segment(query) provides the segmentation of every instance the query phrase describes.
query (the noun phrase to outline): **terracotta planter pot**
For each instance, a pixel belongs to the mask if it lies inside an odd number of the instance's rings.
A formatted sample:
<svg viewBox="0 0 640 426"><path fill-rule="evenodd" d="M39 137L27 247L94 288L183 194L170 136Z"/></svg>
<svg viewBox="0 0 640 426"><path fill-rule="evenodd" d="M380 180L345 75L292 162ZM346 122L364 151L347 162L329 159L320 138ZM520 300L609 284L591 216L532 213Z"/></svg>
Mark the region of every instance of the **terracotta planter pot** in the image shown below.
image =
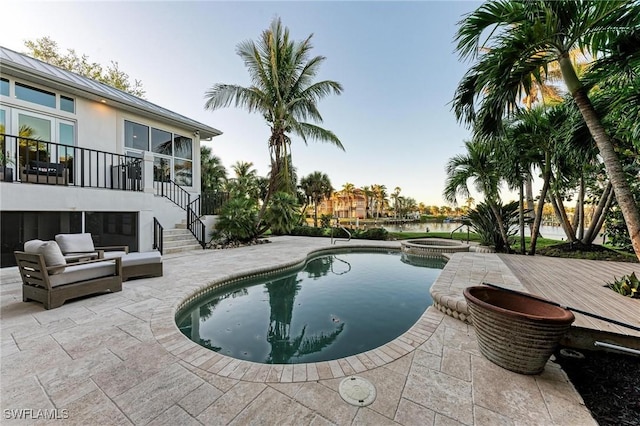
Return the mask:
<svg viewBox="0 0 640 426"><path fill-rule="evenodd" d="M464 289L464 294L476 333L481 353L492 362L506 369L522 374L537 374L543 371L545 365L561 338L568 330L575 318L570 311L545 302L540 298L534 298L489 287L477 286Z"/></svg>

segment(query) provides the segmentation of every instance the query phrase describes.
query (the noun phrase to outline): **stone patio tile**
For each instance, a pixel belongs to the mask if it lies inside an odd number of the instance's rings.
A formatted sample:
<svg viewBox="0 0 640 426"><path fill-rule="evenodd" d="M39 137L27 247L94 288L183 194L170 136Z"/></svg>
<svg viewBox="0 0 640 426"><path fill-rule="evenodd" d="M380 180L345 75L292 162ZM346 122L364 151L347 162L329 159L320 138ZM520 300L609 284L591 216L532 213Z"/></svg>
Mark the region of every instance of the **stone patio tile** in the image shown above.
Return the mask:
<svg viewBox="0 0 640 426"><path fill-rule="evenodd" d="M337 360L340 367L344 374L344 375L348 376L352 375L356 373L355 369L351 366L347 360L343 359L338 359L340 360Z"/></svg>
<svg viewBox="0 0 640 426"><path fill-rule="evenodd" d="M447 416L466 424L471 424L473 420L472 403L472 392L471 383L464 381L437 371L432 370L424 366L416 364L415 359L404 389L403 397L426 407L436 412Z"/></svg>
<svg viewBox="0 0 640 426"><path fill-rule="evenodd" d="M368 407L364 407L359 409L351 425L374 425L378 426L395 425L399 425L396 422L380 414L373 410Z"/></svg>
<svg viewBox="0 0 640 426"><path fill-rule="evenodd" d="M219 376L217 375L193 366L187 363L181 362L178 363L195 374L199 377L205 381L223 392L226 392L238 383L238 380Z"/></svg>
<svg viewBox="0 0 640 426"><path fill-rule="evenodd" d="M435 412L427 408L405 398L401 398L394 420L400 424L409 425L416 425L429 426L433 425L435 417Z"/></svg>
<svg viewBox="0 0 640 426"><path fill-rule="evenodd" d="M176 362L175 358L170 354L163 350L155 350L159 345L151 344L141 344L128 353L121 356L124 361L113 367L93 374L92 378L101 389L110 397L114 397L125 392L154 375L162 371Z"/></svg>
<svg viewBox="0 0 640 426"><path fill-rule="evenodd" d="M150 426L173 426L177 425L184 426L198 426L202 424L192 417L184 410L180 406L173 405L162 413L148 424Z"/></svg>
<svg viewBox="0 0 640 426"><path fill-rule="evenodd" d="M60 320L38 325L15 328L11 334L16 343L21 350L29 349L34 343L36 344L44 337L56 332L72 328L76 326L75 322L68 318L64 318Z"/></svg>
<svg viewBox="0 0 640 426"><path fill-rule="evenodd" d="M438 413L436 413L434 424L434 426L465 426L465 424L451 418Z"/></svg>
<svg viewBox="0 0 640 426"><path fill-rule="evenodd" d="M345 374L341 367L339 362L336 360L332 360L327 362L331 370L332 377L335 378L339 377L343 377Z"/></svg>
<svg viewBox="0 0 640 426"><path fill-rule="evenodd" d="M361 373L360 376L370 381L376 387L376 398L372 404L367 407L385 416L389 419L393 419L395 415L403 390L405 384L406 376L384 367Z"/></svg>
<svg viewBox="0 0 640 426"><path fill-rule="evenodd" d="M328 363L329 362L322 362L320 363L316 363L316 366L317 370L320 380L333 378L333 376L331 372L331 368Z"/></svg>
<svg viewBox="0 0 640 426"><path fill-rule="evenodd" d="M427 352L420 350L416 350L413 355L412 363L410 368L413 369L414 366L420 366L425 367L432 370L440 371L442 360L440 356Z"/></svg>
<svg viewBox="0 0 640 426"><path fill-rule="evenodd" d="M117 327L121 330L135 338L143 342L147 342L156 341L151 330L148 322L140 320L135 320L133 321L118 325Z"/></svg>
<svg viewBox="0 0 640 426"><path fill-rule="evenodd" d="M42 373L38 376L43 387L56 406L61 407L65 407L70 402L98 389L96 385L89 377L100 372L117 366L121 364L121 360L111 352L105 348L101 348L86 356L57 365L50 369Z"/></svg>
<svg viewBox="0 0 640 426"><path fill-rule="evenodd" d="M487 409L478 405L474 405L474 424L478 426L514 426L514 422L510 418Z"/></svg>
<svg viewBox="0 0 640 426"><path fill-rule="evenodd" d="M178 405L184 409L189 414L194 417L196 417L202 413L205 409L217 399L224 394L223 392L208 383L204 383L197 388L189 393L178 402Z"/></svg>
<svg viewBox="0 0 640 426"><path fill-rule="evenodd" d="M512 419L517 423L527 423L550 424L551 420L548 411L534 377L513 373L494 364L482 357L473 356L471 361L473 383L474 403L495 412L506 416Z"/></svg>
<svg viewBox="0 0 640 426"><path fill-rule="evenodd" d="M298 391L302 385L302 383L271 383L266 385L285 395L289 397L293 398Z"/></svg>
<svg viewBox="0 0 640 426"><path fill-rule="evenodd" d="M475 334L475 330L471 326L466 330L462 330L457 328L445 327L445 334L443 342L444 346L462 351L467 352L473 355L480 356L480 352L478 346Z"/></svg>
<svg viewBox="0 0 640 426"><path fill-rule="evenodd" d="M125 348L137 345L140 341L116 327L112 326L102 330L87 333L87 327L91 327L94 323L90 323L85 326L80 326L60 332L51 335L64 349L72 358L77 358L100 347L106 347L118 351ZM77 331L81 333L76 334Z"/></svg>
<svg viewBox="0 0 640 426"><path fill-rule="evenodd" d="M289 383L293 381L293 377L294 367L292 364L287 364L283 366L283 368L282 373L279 379L280 382L285 383Z"/></svg>
<svg viewBox="0 0 640 426"><path fill-rule="evenodd" d="M414 351L392 362L385 365L384 367L393 371L400 374L407 375L410 369L414 355Z"/></svg>
<svg viewBox="0 0 640 426"><path fill-rule="evenodd" d="M25 350L6 356L2 354L1 373L3 379L35 375L45 371L56 365L65 363L71 359L68 353L54 340L49 336L44 336L39 342L29 349Z"/></svg>
<svg viewBox="0 0 640 426"><path fill-rule="evenodd" d="M2 409L19 409L23 408L42 409L50 409L55 408L35 376L25 376L16 378L10 380L4 376L2 378L2 386L0 386L0 400Z"/></svg>
<svg viewBox="0 0 640 426"><path fill-rule="evenodd" d="M267 382L275 383L280 382L283 373L284 367L283 365L271 365L266 379Z"/></svg>
<svg viewBox="0 0 640 426"><path fill-rule="evenodd" d="M442 355L444 344L444 326L440 326L421 346L417 349L434 354L438 356Z"/></svg>
<svg viewBox="0 0 640 426"><path fill-rule="evenodd" d="M264 391L259 394L249 405L236 416L230 424L235 425L259 424L274 425L299 425L308 424L316 416L313 412L299 403L268 386Z"/></svg>
<svg viewBox="0 0 640 426"><path fill-rule="evenodd" d="M112 399L135 424L146 423L153 419L166 408L176 403L189 393L201 385L203 380L176 363L165 368L159 373L152 376L125 392Z"/></svg>
<svg viewBox="0 0 640 426"><path fill-rule="evenodd" d="M302 382L307 380L307 365L305 364L294 364L293 367L293 381L296 382Z"/></svg>
<svg viewBox="0 0 640 426"><path fill-rule="evenodd" d="M442 372L466 381L471 381L471 354L447 347L444 348L440 369Z"/></svg>
<svg viewBox="0 0 640 426"><path fill-rule="evenodd" d="M263 384L257 383L239 382L232 388L206 408L196 419L207 425L218 425L227 424L231 421L255 399L267 386Z"/></svg>
<svg viewBox="0 0 640 426"><path fill-rule="evenodd" d="M229 376L229 378L236 379L241 379L250 368L251 364L245 361L240 362L236 367Z"/></svg>
<svg viewBox="0 0 640 426"><path fill-rule="evenodd" d="M134 302L129 301L127 305L120 308L122 310L130 314L135 317L146 321L150 320L154 311L158 307L159 300L154 298L150 298L145 300Z"/></svg>
<svg viewBox="0 0 640 426"><path fill-rule="evenodd" d="M327 387L317 383L311 383L307 382L302 385L296 394L294 399L322 416L332 422L339 425L345 425L351 423L356 414L358 407L347 404L338 394Z"/></svg>
<svg viewBox="0 0 640 426"><path fill-rule="evenodd" d="M552 419L555 424L568 424L572 422L582 425L597 425L597 424L584 404L584 402L571 383L567 381L549 380L550 375L544 376L547 371L560 370L547 366L544 373L541 376L534 377Z"/></svg>
<svg viewBox="0 0 640 426"><path fill-rule="evenodd" d="M377 366L375 362L369 358L368 354L363 353L355 355L357 356L355 357L368 369L376 368Z"/></svg>
<svg viewBox="0 0 640 426"><path fill-rule="evenodd" d="M311 381L315 381L319 380L319 376L317 368L315 363L308 363L310 364L306 364L306 370L307 380Z"/></svg>
<svg viewBox="0 0 640 426"><path fill-rule="evenodd" d="M42 309L31 314L39 324L44 324L52 322L55 322L66 319L74 320L76 318L81 318L89 314L93 314L82 303L82 301L71 301L73 302L68 302L63 305L64 309L55 309L45 310L42 304L35 302L30 302Z"/></svg>
<svg viewBox="0 0 640 426"><path fill-rule="evenodd" d="M131 425L131 422L122 412L101 390L96 390L72 402L67 407L69 419L65 421L65 424L84 425Z"/></svg>

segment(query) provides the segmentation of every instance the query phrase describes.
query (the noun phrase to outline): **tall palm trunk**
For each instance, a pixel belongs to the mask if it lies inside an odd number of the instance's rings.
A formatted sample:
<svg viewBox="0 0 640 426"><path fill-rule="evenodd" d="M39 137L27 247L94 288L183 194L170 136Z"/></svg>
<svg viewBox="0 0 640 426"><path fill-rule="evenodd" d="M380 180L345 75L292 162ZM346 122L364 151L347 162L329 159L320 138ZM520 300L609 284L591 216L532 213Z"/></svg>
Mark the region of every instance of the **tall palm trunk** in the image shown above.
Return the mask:
<svg viewBox="0 0 640 426"><path fill-rule="evenodd" d="M576 74L568 54L564 54L558 59L564 80L583 117L588 128L596 143L619 205L626 223L632 245L636 255L640 261L640 212L634 200L633 195L622 168L620 161L615 152L613 145L602 124Z"/></svg>
<svg viewBox="0 0 640 426"><path fill-rule="evenodd" d="M533 195L533 179L530 173L525 182L526 199L527 203L527 208L529 211L528 216L534 219L530 221L530 231L534 230L533 229L533 223L535 220L535 207Z"/></svg>
<svg viewBox="0 0 640 426"><path fill-rule="evenodd" d="M496 204L492 201L487 201L496 219L499 229L502 238L505 245L506 252L509 253L511 251L508 239L507 231L505 228L504 222L502 216L498 210Z"/></svg>
<svg viewBox="0 0 640 426"><path fill-rule="evenodd" d="M526 250L525 243L525 233L524 200L524 185L523 181L519 181L519 217L520 239L520 253L524 255Z"/></svg>
<svg viewBox="0 0 640 426"><path fill-rule="evenodd" d="M537 241L542 220L542 216L544 205L544 201L550 186L551 171L550 160L550 155L548 151L545 154L545 161L543 171L543 186L541 190L540 196L536 210L533 228L532 227L529 255L535 255Z"/></svg>
<svg viewBox="0 0 640 426"><path fill-rule="evenodd" d="M582 244L592 244L603 224L607 213L615 197L613 192L611 183L608 182L602 194L595 212L589 227L587 230L585 235L582 240Z"/></svg>

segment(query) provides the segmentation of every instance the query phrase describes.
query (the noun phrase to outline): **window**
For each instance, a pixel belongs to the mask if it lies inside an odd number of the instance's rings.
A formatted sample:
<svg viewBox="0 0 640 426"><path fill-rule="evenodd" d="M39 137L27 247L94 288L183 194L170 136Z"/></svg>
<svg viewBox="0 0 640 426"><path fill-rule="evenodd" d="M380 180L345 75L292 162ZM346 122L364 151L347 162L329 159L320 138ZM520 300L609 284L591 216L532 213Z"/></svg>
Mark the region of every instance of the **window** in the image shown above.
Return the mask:
<svg viewBox="0 0 640 426"><path fill-rule="evenodd" d="M177 184L187 186L192 186L192 162L190 161L175 159L174 162L174 171L175 177L174 179Z"/></svg>
<svg viewBox="0 0 640 426"><path fill-rule="evenodd" d="M177 157L187 159L192 159L192 147L193 143L191 138L184 137L176 134L174 137L174 156Z"/></svg>
<svg viewBox="0 0 640 426"><path fill-rule="evenodd" d="M15 94L16 98L26 101L53 108L56 108L56 96L54 93L15 82Z"/></svg>
<svg viewBox="0 0 640 426"><path fill-rule="evenodd" d="M2 78L1 80L0 78L0 94L4 96L9 96L9 81L6 79Z"/></svg>
<svg viewBox="0 0 640 426"><path fill-rule="evenodd" d="M171 159L163 157L154 157L154 181L167 182L171 180Z"/></svg>
<svg viewBox="0 0 640 426"><path fill-rule="evenodd" d="M75 113L75 103L74 99L60 95L60 108L62 111L66 111L71 113Z"/></svg>
<svg viewBox="0 0 640 426"><path fill-rule="evenodd" d="M136 123L130 122L125 120L125 147L137 149L142 150L149 150L149 127Z"/></svg>
<svg viewBox="0 0 640 426"><path fill-rule="evenodd" d="M168 155L170 156L173 155L172 142L172 133L153 128L151 130L151 148L154 153L158 153Z"/></svg>

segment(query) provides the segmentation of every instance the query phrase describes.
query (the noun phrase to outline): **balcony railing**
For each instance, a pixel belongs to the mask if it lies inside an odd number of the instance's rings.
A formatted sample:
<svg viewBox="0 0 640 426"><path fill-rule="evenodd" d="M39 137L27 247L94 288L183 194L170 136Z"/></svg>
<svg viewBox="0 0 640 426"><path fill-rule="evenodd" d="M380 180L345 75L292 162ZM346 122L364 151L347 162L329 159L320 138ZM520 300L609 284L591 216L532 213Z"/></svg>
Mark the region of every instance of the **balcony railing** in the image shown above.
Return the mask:
<svg viewBox="0 0 640 426"><path fill-rule="evenodd" d="M14 179L23 182L94 188L100 188L131 191L143 191L142 172L142 159L134 157L91 149L72 146L12 135L0 134L0 147L5 154L2 166L14 169Z"/></svg>
<svg viewBox="0 0 640 426"><path fill-rule="evenodd" d="M228 192L207 191L201 194L201 200L200 211L201 215L219 215L222 208L225 205L229 198Z"/></svg>

